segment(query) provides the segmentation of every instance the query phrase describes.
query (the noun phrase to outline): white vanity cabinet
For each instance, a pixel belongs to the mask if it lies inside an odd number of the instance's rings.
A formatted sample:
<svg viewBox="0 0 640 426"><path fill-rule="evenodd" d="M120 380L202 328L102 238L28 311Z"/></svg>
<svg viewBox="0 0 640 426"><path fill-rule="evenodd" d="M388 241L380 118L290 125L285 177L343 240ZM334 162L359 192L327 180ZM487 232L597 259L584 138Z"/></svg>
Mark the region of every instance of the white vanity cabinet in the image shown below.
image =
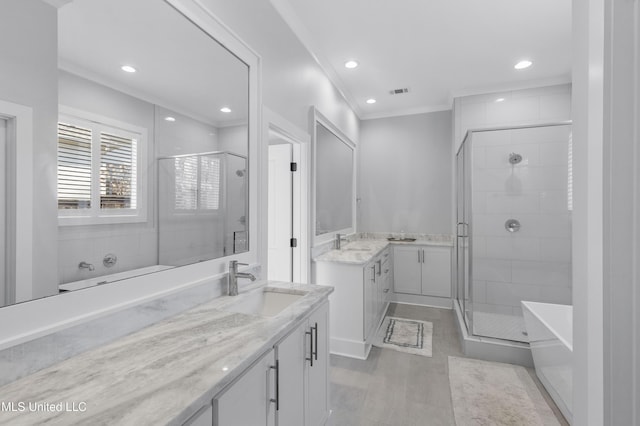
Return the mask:
<svg viewBox="0 0 640 426"><path fill-rule="evenodd" d="M213 400L214 417L213 426L235 426L248 425L261 426L274 425L274 418L275 408L270 400L275 398L274 379L275 375L271 372L275 366L274 351L272 349L251 367L235 382L220 395Z"/></svg>
<svg viewBox="0 0 640 426"><path fill-rule="evenodd" d="M313 426L325 424L329 414L328 381L329 352L328 347L329 313L329 304L325 303L311 314L302 324L275 346L278 369L276 420L277 426L298 426L302 425Z"/></svg>
<svg viewBox="0 0 640 426"><path fill-rule="evenodd" d="M394 289L395 293L400 293L447 298L451 298L451 251L450 247L404 245L398 245L394 247L393 261Z"/></svg>
<svg viewBox="0 0 640 426"><path fill-rule="evenodd" d="M294 330L280 341L236 381L213 400L214 411L213 422L214 426L242 426L246 425L259 426L317 426L325 424L329 416L328 377L329 353L328 348L329 304L326 302L300 322Z"/></svg>
<svg viewBox="0 0 640 426"><path fill-rule="evenodd" d="M364 264L329 261L317 261L315 268L315 279L317 284L334 286L334 291L329 298L332 306L330 336L330 349L332 353L363 359L367 357L374 335L387 307L391 276L390 249L386 248Z"/></svg>

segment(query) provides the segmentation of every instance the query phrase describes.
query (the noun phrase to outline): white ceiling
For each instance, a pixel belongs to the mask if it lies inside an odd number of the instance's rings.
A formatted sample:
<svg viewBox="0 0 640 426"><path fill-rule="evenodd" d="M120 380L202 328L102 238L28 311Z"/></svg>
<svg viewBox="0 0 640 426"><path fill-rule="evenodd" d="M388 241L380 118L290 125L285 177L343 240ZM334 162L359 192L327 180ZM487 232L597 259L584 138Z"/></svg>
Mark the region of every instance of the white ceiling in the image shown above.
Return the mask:
<svg viewBox="0 0 640 426"><path fill-rule="evenodd" d="M364 119L449 109L455 96L570 82L571 73L571 0L321 0L271 0L278 11L320 64L360 117ZM518 72L512 67L524 57L534 62L532 67ZM356 59L361 65L353 70L346 69L343 64L350 59ZM389 90L407 87L410 93L391 96ZM364 103L367 98L376 98L378 102L372 105Z"/></svg>
<svg viewBox="0 0 640 426"><path fill-rule="evenodd" d="M175 111L215 125L231 125L246 122L248 114L248 67L236 57L164 2L156 0L75 0L71 2L59 0L61 6L58 12L58 42L60 67L66 70ZM124 73L119 67L124 64L133 65L138 71L133 74ZM219 110L225 105L233 111L225 114Z"/></svg>

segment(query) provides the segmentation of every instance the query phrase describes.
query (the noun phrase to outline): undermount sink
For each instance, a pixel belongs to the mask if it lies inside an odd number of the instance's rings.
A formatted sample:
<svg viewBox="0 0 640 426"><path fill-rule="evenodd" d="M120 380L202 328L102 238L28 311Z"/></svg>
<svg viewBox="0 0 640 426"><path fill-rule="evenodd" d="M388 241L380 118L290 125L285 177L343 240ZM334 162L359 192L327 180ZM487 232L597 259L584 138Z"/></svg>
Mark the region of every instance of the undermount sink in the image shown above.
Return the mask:
<svg viewBox="0 0 640 426"><path fill-rule="evenodd" d="M304 296L303 292L297 293L278 292L268 289L264 289L261 291L256 291L238 296L238 301L231 304L225 310L238 313L270 317L275 316Z"/></svg>
<svg viewBox="0 0 640 426"><path fill-rule="evenodd" d="M372 250L369 248L350 247L349 247L341 249L343 251L355 251L368 252Z"/></svg>

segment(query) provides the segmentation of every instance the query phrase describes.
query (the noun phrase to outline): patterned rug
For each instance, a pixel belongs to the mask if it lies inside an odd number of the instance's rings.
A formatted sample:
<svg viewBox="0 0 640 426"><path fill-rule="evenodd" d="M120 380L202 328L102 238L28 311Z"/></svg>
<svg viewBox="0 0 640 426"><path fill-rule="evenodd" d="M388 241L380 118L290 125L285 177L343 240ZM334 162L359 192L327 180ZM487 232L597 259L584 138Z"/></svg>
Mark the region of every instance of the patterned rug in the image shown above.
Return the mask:
<svg viewBox="0 0 640 426"><path fill-rule="evenodd" d="M375 338L373 342L374 346L412 354L430 357L432 356L432 344L433 324L430 322L401 318L387 316L378 330Z"/></svg>
<svg viewBox="0 0 640 426"><path fill-rule="evenodd" d="M560 424L532 379L526 369L521 366L448 356L449 377L454 415L457 426L552 426Z"/></svg>

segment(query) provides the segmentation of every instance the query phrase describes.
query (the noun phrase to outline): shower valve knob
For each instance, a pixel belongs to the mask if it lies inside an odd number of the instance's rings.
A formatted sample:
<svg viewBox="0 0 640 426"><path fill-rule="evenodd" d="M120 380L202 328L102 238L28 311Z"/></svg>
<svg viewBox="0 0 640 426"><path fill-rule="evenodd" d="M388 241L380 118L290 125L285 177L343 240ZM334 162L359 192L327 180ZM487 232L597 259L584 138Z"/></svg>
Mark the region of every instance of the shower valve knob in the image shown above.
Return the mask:
<svg viewBox="0 0 640 426"><path fill-rule="evenodd" d="M505 229L509 232L513 233L519 231L521 225L519 221L515 219L510 219L505 222Z"/></svg>

